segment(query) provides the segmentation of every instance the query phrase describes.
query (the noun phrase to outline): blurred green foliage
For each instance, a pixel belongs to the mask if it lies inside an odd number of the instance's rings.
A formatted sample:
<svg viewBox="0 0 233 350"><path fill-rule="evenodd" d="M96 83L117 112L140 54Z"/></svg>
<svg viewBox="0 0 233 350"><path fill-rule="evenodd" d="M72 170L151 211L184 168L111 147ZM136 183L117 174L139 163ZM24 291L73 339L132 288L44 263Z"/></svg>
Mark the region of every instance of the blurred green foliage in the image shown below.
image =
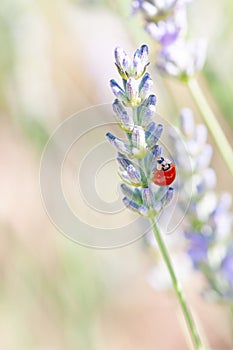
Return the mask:
<svg viewBox="0 0 233 350"><path fill-rule="evenodd" d="M46 257L49 251L43 255L39 252L29 248L17 237L17 233L8 228L5 243L5 249L8 253L8 263L12 267L8 270L8 265L3 263L1 267L0 300L1 311L1 319L5 317L6 325L6 330L13 330L9 342L12 349L34 350L39 349L56 349L56 344L60 344L59 349L65 348L71 350L89 350L94 349L94 331L96 314L99 310L103 300L105 289L100 269L101 265L94 257L93 251L80 247L67 240L61 239L54 244L53 258ZM3 339L8 338L5 334Z"/></svg>
<svg viewBox="0 0 233 350"><path fill-rule="evenodd" d="M232 85L227 82L226 81L226 80L222 78L221 74L218 74L215 69L212 68L210 64L206 66L204 70L204 74L207 80L209 89L213 96L216 102L219 106L222 112L222 114L230 126L233 131L233 114L232 101L233 89ZM232 70L231 76L233 75L233 71Z"/></svg>
<svg viewBox="0 0 233 350"><path fill-rule="evenodd" d="M37 149L41 152L44 148L45 145L49 138L50 134L46 126L39 120L32 117L27 117L23 115L20 120L20 123L22 127L25 134L36 148Z"/></svg>

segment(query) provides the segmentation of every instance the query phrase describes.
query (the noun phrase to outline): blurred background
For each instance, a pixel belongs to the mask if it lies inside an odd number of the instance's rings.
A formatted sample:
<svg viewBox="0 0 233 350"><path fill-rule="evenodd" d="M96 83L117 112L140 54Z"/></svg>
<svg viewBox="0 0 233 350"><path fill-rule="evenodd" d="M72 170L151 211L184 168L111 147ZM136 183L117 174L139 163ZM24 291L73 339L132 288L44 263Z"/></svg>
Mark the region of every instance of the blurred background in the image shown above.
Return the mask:
<svg viewBox="0 0 233 350"><path fill-rule="evenodd" d="M147 281L148 270L154 258L144 248L140 240L124 248L104 251L85 248L70 241L57 232L44 211L40 195L39 174L41 154L49 136L63 120L80 110L97 104L111 103L113 97L108 85L109 79L117 77L114 64L113 51L116 45L132 52L143 42L151 46L151 57L153 57L153 47L148 36L143 32L139 18L130 17L130 0L61 0L48 2L44 0L1 0L0 12L0 158L1 162L0 181L1 194L0 207L0 223L1 227L0 244L0 348L6 350L112 350L119 349L130 350L175 349L184 350L189 348L184 326L175 297L171 291L161 289L153 290ZM199 79L229 139L233 137L232 81L233 3L229 0L219 2L196 0L190 7L190 20L192 36L209 38L208 63ZM233 350L232 324L226 306L207 303L200 295L202 277L193 271L185 280L185 290L213 350ZM183 86L174 81L162 79L150 66L150 70L155 80L155 92L158 97L158 113L171 122L176 119L180 107L189 106L195 110L189 95ZM218 191L232 191L232 180L217 150L212 161L218 176Z"/></svg>

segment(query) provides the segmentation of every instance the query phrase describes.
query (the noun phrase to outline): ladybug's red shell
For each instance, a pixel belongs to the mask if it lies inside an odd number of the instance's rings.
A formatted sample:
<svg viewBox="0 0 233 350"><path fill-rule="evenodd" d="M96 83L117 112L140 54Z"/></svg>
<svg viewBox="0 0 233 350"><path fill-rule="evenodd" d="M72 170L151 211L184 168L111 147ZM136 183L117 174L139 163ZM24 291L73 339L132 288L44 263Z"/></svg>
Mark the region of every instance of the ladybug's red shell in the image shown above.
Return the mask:
<svg viewBox="0 0 233 350"><path fill-rule="evenodd" d="M166 170L155 170L153 177L153 181L156 185L161 186L167 186L171 184L175 179L176 175L176 169L174 164L172 162L170 165L170 168Z"/></svg>

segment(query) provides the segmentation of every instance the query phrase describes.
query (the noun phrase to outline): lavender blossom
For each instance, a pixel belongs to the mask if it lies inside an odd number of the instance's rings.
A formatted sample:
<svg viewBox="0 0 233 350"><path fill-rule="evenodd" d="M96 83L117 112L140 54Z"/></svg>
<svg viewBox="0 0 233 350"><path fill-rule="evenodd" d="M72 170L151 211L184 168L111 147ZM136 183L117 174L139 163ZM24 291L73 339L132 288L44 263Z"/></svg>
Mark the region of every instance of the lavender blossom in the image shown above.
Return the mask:
<svg viewBox="0 0 233 350"><path fill-rule="evenodd" d="M157 67L163 72L167 74L178 78L182 80L187 80L191 77L195 75L195 73L203 68L205 62L206 52L206 43L203 39L186 41L182 39L178 39L170 45L164 46L159 53L157 59Z"/></svg>
<svg viewBox="0 0 233 350"><path fill-rule="evenodd" d="M165 21L161 21L157 23L151 22L150 22L145 25L145 30L158 42L163 46L166 46L171 44L176 41L179 35L180 31L180 27L175 24L174 21L169 20Z"/></svg>
<svg viewBox="0 0 233 350"><path fill-rule="evenodd" d="M183 0L161 0L156 1L134 0L132 4L133 13L141 12L145 22L145 29L161 46L156 59L156 65L158 69L167 74L185 81L194 76L194 74L202 69L205 62L206 54L206 43L203 39L193 40L186 40L187 30L187 15L186 6L189 1Z"/></svg>
<svg viewBox="0 0 233 350"><path fill-rule="evenodd" d="M118 173L121 179L124 183L121 187L122 191L125 196L123 201L127 208L145 217L152 218L156 216L171 202L173 195L173 188L164 186L163 190L159 196L153 181L153 175L156 169L162 154L162 147L156 144L161 136L163 129L163 125L154 123L156 101L156 97L151 92L153 85L152 79L146 71L148 64L148 49L146 45L142 45L140 49L135 51L132 61L123 49L119 48L115 50L116 65L119 73L124 82L122 87L115 81L111 79L110 83L113 93L117 98L113 103L113 110L117 121L120 127L126 132L128 143L108 132L106 136L108 140L116 149L118 153L117 160L119 167ZM127 108L131 108L131 113Z"/></svg>
<svg viewBox="0 0 233 350"><path fill-rule="evenodd" d="M195 268L198 268L201 264L201 263L207 259L209 246L210 244L210 238L199 232L186 232L186 237L189 241L190 242L187 250L187 253L191 259Z"/></svg>
<svg viewBox="0 0 233 350"><path fill-rule="evenodd" d="M148 21L152 20L155 22L157 22L161 20L165 20L172 15L182 8L183 9L186 3L192 1L190 0L138 0L133 0L132 3L132 11L134 15L137 11L141 11L143 15Z"/></svg>
<svg viewBox="0 0 233 350"><path fill-rule="evenodd" d="M232 287L233 290L233 244L228 250L223 260L222 260L220 269L222 273L222 274L226 280Z"/></svg>
<svg viewBox="0 0 233 350"><path fill-rule="evenodd" d="M226 300L233 299L233 258L232 233L233 215L230 210L231 202L231 194L225 193L219 196L215 193L216 179L216 175L213 169L209 167L212 153L210 145L206 144L207 136L207 130L203 124L195 125L192 113L189 109L183 109L181 113L181 128L182 132L180 141L172 135L171 136L175 154L176 163L186 186L192 186L192 195L189 209L186 215L183 227L184 233L187 243L187 253L193 263L194 268L202 271L209 283L209 290L216 292L216 298ZM184 165L181 142L185 142L187 150L192 161L192 170ZM183 209L183 204L187 200L186 195L187 191L180 191L180 199L179 204ZM206 291L206 295L210 294Z"/></svg>

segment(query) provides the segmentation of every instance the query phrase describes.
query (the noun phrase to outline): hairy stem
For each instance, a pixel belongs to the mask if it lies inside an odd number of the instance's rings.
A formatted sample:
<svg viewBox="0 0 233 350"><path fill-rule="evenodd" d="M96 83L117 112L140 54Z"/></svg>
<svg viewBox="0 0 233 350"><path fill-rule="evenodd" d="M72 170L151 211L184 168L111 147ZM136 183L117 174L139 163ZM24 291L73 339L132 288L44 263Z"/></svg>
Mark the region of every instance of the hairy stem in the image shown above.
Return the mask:
<svg viewBox="0 0 233 350"><path fill-rule="evenodd" d="M192 96L201 114L203 119L207 126L226 164L232 175L233 175L233 152L232 148L225 135L219 123L209 105L196 79L192 79L187 83Z"/></svg>
<svg viewBox="0 0 233 350"><path fill-rule="evenodd" d="M172 281L173 286L178 298L180 305L182 309L183 313L185 319L190 332L191 337L196 350L203 350L205 349L202 343L195 324L192 316L186 301L182 290L181 285L178 280L171 261L168 251L160 233L160 232L154 219L151 219L154 235L155 237L164 261L166 265Z"/></svg>

